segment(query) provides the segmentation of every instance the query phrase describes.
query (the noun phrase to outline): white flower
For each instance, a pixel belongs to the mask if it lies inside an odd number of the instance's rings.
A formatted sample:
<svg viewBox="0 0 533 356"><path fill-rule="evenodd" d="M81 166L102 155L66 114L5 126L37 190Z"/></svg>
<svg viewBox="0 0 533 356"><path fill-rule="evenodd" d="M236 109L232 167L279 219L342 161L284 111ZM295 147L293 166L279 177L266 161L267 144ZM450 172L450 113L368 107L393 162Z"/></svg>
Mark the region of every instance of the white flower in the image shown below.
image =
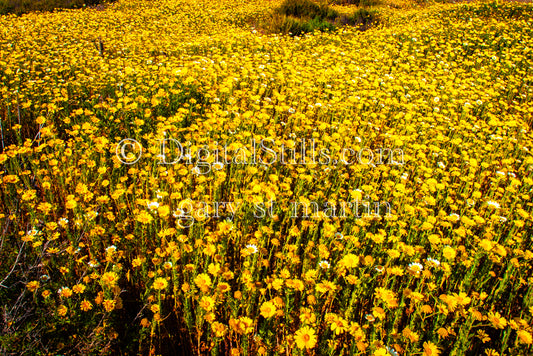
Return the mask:
<svg viewBox="0 0 533 356"><path fill-rule="evenodd" d="M440 266L440 261L437 260L429 257L428 256L427 261L432 263L436 265L437 267Z"/></svg>
<svg viewBox="0 0 533 356"><path fill-rule="evenodd" d="M375 317L371 314L366 314L365 317L366 320L370 322L374 322L375 321Z"/></svg>
<svg viewBox="0 0 533 356"><path fill-rule="evenodd" d="M440 98L438 97L436 97L432 100L436 103L438 103L440 100Z"/></svg>
<svg viewBox="0 0 533 356"><path fill-rule="evenodd" d="M446 167L444 163L442 162L438 162L438 166L443 169Z"/></svg>
<svg viewBox="0 0 533 356"><path fill-rule="evenodd" d="M109 253L114 253L116 250L117 249L115 245L112 245L110 246L105 249L106 253L111 254Z"/></svg>
<svg viewBox="0 0 533 356"><path fill-rule="evenodd" d="M254 244L248 244L247 246L246 244L246 248L249 250L252 250L252 254L254 254L258 252L258 249L256 245Z"/></svg>
<svg viewBox="0 0 533 356"><path fill-rule="evenodd" d="M319 262L319 267L323 269L328 269L330 268L330 264L327 260L323 260Z"/></svg>
<svg viewBox="0 0 533 356"><path fill-rule="evenodd" d="M39 234L40 232L40 231L34 228L31 231L27 232L27 235L33 236Z"/></svg>
<svg viewBox="0 0 533 356"><path fill-rule="evenodd" d="M97 261L91 261L87 264L92 268L94 268L100 266L100 263Z"/></svg>
<svg viewBox="0 0 533 356"><path fill-rule="evenodd" d="M288 112L292 114L295 113L295 109L291 108L290 109L289 107Z"/></svg>
<svg viewBox="0 0 533 356"><path fill-rule="evenodd" d="M147 204L147 206L150 210L154 210L158 208L159 207L159 203L155 201L153 202L151 202Z"/></svg>
<svg viewBox="0 0 533 356"><path fill-rule="evenodd" d="M505 222L507 221L507 218L502 216L499 217L500 222L504 223Z"/></svg>
<svg viewBox="0 0 533 356"><path fill-rule="evenodd" d="M386 348L388 352L391 356L399 356L398 352L393 348L392 347L386 346Z"/></svg>
<svg viewBox="0 0 533 356"><path fill-rule="evenodd" d="M457 221L461 218L460 217L459 215L455 213L451 213L449 216L454 218L456 222Z"/></svg>
<svg viewBox="0 0 533 356"><path fill-rule="evenodd" d="M501 208L500 207L500 204L494 201L487 201L487 205L488 205L497 209Z"/></svg>
<svg viewBox="0 0 533 356"><path fill-rule="evenodd" d="M423 269L423 265L417 262L413 262L408 265L408 269L412 272L418 275Z"/></svg>

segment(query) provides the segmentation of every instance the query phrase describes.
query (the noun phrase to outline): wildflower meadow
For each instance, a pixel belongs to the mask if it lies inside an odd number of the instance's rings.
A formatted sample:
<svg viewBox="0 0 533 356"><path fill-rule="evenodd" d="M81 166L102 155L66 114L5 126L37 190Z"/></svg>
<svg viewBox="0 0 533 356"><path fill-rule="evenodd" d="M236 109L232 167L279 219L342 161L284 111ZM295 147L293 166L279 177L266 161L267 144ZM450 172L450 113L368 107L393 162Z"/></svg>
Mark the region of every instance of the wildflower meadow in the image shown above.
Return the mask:
<svg viewBox="0 0 533 356"><path fill-rule="evenodd" d="M436 2L402 0L316 2L299 0L121 0L98 7L0 15L0 354L7 355L424 355L533 355L533 3L504 1Z"/></svg>

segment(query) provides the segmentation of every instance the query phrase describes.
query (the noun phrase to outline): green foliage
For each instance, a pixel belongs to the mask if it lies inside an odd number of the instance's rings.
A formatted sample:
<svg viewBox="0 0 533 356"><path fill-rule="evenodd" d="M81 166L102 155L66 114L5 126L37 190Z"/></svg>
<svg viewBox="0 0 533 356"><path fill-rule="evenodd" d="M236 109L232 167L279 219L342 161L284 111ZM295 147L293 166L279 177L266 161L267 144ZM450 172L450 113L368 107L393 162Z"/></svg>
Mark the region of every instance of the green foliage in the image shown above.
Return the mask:
<svg viewBox="0 0 533 356"><path fill-rule="evenodd" d="M330 5L353 5L361 7L366 7L375 6L380 4L380 0L330 0Z"/></svg>
<svg viewBox="0 0 533 356"><path fill-rule="evenodd" d="M378 22L378 12L375 10L370 10L363 8L358 9L348 16L341 16L337 21L344 25L357 26L361 29L364 30L368 28Z"/></svg>
<svg viewBox="0 0 533 356"><path fill-rule="evenodd" d="M292 35L297 36L307 33L313 32L317 30L324 32L325 31L332 31L336 28L333 24L317 17L311 20L302 20L286 17L284 25L284 31Z"/></svg>
<svg viewBox="0 0 533 356"><path fill-rule="evenodd" d="M10 14L21 15L25 13L36 11L52 11L56 9L67 9L80 8L86 6L92 6L102 4L103 0L0 0L0 15Z"/></svg>
<svg viewBox="0 0 533 356"><path fill-rule="evenodd" d="M505 20L511 19L516 20L530 18L533 11L533 4L523 4L520 6L513 6L507 3L490 2L473 6L475 5L466 4L454 11L455 16L456 16L463 20L467 20L473 16L487 18L495 18Z"/></svg>
<svg viewBox="0 0 533 356"><path fill-rule="evenodd" d="M288 34L296 36L316 31L333 31L339 26L358 26L359 29L364 30L378 22L377 11L363 8L359 8L349 15L341 14L324 2L319 3L309 0L287 0L274 12L269 21L261 26L268 32ZM374 0L362 0L357 2L358 4L369 3Z"/></svg>
<svg viewBox="0 0 533 356"><path fill-rule="evenodd" d="M317 3L310 0L286 0L277 10L278 13L287 16L298 18L306 18L313 19L317 18L321 19L328 19L332 20L338 16L338 12L330 8L327 4L323 3Z"/></svg>

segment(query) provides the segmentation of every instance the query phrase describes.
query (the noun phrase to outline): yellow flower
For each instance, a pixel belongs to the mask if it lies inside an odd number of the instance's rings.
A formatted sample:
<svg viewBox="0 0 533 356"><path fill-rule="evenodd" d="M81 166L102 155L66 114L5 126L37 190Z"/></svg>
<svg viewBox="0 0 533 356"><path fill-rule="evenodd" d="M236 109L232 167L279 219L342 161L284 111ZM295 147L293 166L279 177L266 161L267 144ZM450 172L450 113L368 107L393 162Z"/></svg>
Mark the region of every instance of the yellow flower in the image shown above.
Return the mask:
<svg viewBox="0 0 533 356"><path fill-rule="evenodd" d="M261 315L266 318L269 318L275 315L277 310L273 303L271 302L267 302L263 303L260 309Z"/></svg>
<svg viewBox="0 0 533 356"><path fill-rule="evenodd" d="M3 177L4 184L5 183L10 183L14 184L18 182L19 182L19 177L15 175L7 175Z"/></svg>
<svg viewBox="0 0 533 356"><path fill-rule="evenodd" d="M215 314L211 312L212 313L207 313L204 318L204 320L208 322L208 323L212 323L216 318Z"/></svg>
<svg viewBox="0 0 533 356"><path fill-rule="evenodd" d="M86 288L86 286L82 284L76 284L72 289L74 293L78 294L83 293Z"/></svg>
<svg viewBox="0 0 533 356"><path fill-rule="evenodd" d="M507 326L507 322L506 319L501 316L499 312L494 313L490 312L488 313L488 317L489 323L490 321L494 328L499 329L503 329Z"/></svg>
<svg viewBox="0 0 533 356"><path fill-rule="evenodd" d="M314 348L317 342L317 338L315 334L315 330L313 328L306 326L304 326L296 332L295 336L295 340L298 348L303 349L310 349Z"/></svg>
<svg viewBox="0 0 533 356"><path fill-rule="evenodd" d="M31 292L35 292L39 287L40 285L39 281L31 281L26 284L26 288Z"/></svg>
<svg viewBox="0 0 533 356"><path fill-rule="evenodd" d="M202 273L197 276L194 280L194 282L198 288L200 288L201 291L205 293L208 291L212 284L210 276L208 274Z"/></svg>
<svg viewBox="0 0 533 356"><path fill-rule="evenodd" d="M211 275L215 276L219 273L221 269L220 264L216 264L211 263L208 267L208 271Z"/></svg>
<svg viewBox="0 0 533 356"><path fill-rule="evenodd" d="M141 258L136 258L134 259L133 259L132 263L132 267L134 268L138 267L142 265L143 259Z"/></svg>
<svg viewBox="0 0 533 356"><path fill-rule="evenodd" d="M471 302L471 298L467 296L467 294L463 292L458 293L460 294L454 293L453 296L454 298L457 303L464 306L469 304Z"/></svg>
<svg viewBox="0 0 533 356"><path fill-rule="evenodd" d="M529 332L525 330L521 330L517 332L518 339L519 341L528 345L532 344L533 342L533 338L530 332Z"/></svg>
<svg viewBox="0 0 533 356"><path fill-rule="evenodd" d="M108 287L114 287L118 281L119 277L118 276L115 272L107 272L103 274L101 278L102 283Z"/></svg>
<svg viewBox="0 0 533 356"><path fill-rule="evenodd" d="M71 289L67 287L66 287L59 289L59 293L61 297L69 298L73 294Z"/></svg>
<svg viewBox="0 0 533 356"><path fill-rule="evenodd" d="M415 332L414 332L408 327L406 327L402 332L403 336L407 338L411 342L417 342L419 339L419 335Z"/></svg>
<svg viewBox="0 0 533 356"><path fill-rule="evenodd" d="M152 223L153 217L148 212L144 210L139 213L136 218L137 221L143 224L149 224L151 221Z"/></svg>
<svg viewBox="0 0 533 356"><path fill-rule="evenodd" d="M168 205L165 205L161 206L157 209L158 211L159 216L164 217L168 216L170 212L170 207Z"/></svg>
<svg viewBox="0 0 533 356"><path fill-rule="evenodd" d="M153 284L153 288L157 290L161 290L165 289L168 285L168 283L166 279L162 277L157 277L159 278L156 278Z"/></svg>
<svg viewBox="0 0 533 356"><path fill-rule="evenodd" d="M25 192L22 195L22 200L27 201L35 199L36 196L35 191L36 190L29 190Z"/></svg>
<svg viewBox="0 0 533 356"><path fill-rule="evenodd" d="M80 309L86 312L92 309L92 303L89 301L85 299L80 303Z"/></svg>
<svg viewBox="0 0 533 356"><path fill-rule="evenodd" d="M222 337L225 335L227 328L224 324L214 321L211 325L212 330L215 334L216 337Z"/></svg>
<svg viewBox="0 0 533 356"><path fill-rule="evenodd" d="M102 303L106 311L109 312L113 310L115 308L116 302L115 300L111 300L107 299L102 302L104 303Z"/></svg>
<svg viewBox="0 0 533 356"><path fill-rule="evenodd" d="M445 258L450 260L455 259L456 255L456 250L449 246L446 246L443 250L443 255Z"/></svg>
<svg viewBox="0 0 533 356"><path fill-rule="evenodd" d="M57 311L59 316L65 316L68 311L68 308L64 305L60 305L62 306L59 306Z"/></svg>
<svg viewBox="0 0 533 356"><path fill-rule="evenodd" d="M316 322L316 316L311 309L307 308L302 308L301 312L299 317L301 322L305 324L311 324Z"/></svg>
<svg viewBox="0 0 533 356"><path fill-rule="evenodd" d="M446 329L441 327L437 331L438 335L442 338L446 338L449 334L447 330Z"/></svg>
<svg viewBox="0 0 533 356"><path fill-rule="evenodd" d="M421 307L421 311L426 314L429 314L433 312L433 310L431 306L426 304Z"/></svg>
<svg viewBox="0 0 533 356"><path fill-rule="evenodd" d="M338 316L335 316L334 320L331 321L330 327L333 332L337 335L338 335L346 331L349 325L348 324L344 319Z"/></svg>
<svg viewBox="0 0 533 356"><path fill-rule="evenodd" d="M219 283L216 288L220 293L224 293L228 292L231 288L229 284L224 282L220 283Z"/></svg>
<svg viewBox="0 0 533 356"><path fill-rule="evenodd" d="M252 318L251 319L247 317L241 317L237 320L236 320L232 318L229 320L229 325L233 330L242 335L249 334L253 332L254 331Z"/></svg>
<svg viewBox="0 0 533 356"><path fill-rule="evenodd" d="M319 293L334 292L337 288L337 286L332 282L326 280L316 285L316 289Z"/></svg>
<svg viewBox="0 0 533 356"><path fill-rule="evenodd" d="M207 296L203 296L199 304L201 308L209 312L210 311L214 308L215 304L215 302L213 298Z"/></svg>
<svg viewBox="0 0 533 356"><path fill-rule="evenodd" d="M424 351L423 355L426 356L439 356L440 354L440 352L437 346L431 342L429 340L428 342L424 342L423 347Z"/></svg>
<svg viewBox="0 0 533 356"><path fill-rule="evenodd" d="M359 257L356 255L352 254L348 254L342 258L339 264L347 268L353 268L358 266L359 264Z"/></svg>
<svg viewBox="0 0 533 356"><path fill-rule="evenodd" d="M77 207L77 203L73 195L68 195L67 197L67 201L65 207L68 209L73 209Z"/></svg>

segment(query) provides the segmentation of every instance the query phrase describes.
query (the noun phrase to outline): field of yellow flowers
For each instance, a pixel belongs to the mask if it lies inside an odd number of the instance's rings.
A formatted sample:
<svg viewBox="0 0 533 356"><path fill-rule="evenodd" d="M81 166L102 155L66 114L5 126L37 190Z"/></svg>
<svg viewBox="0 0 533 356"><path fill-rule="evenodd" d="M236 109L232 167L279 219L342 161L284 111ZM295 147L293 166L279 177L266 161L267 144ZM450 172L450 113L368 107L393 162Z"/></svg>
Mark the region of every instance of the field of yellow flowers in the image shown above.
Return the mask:
<svg viewBox="0 0 533 356"><path fill-rule="evenodd" d="M0 115L2 149L0 155L0 352L7 355L149 354L176 355L533 355L533 223L533 5L503 2L382 7L380 24L364 32L350 27L298 36L270 34L253 26L282 2L254 0L122 0L105 8L0 16Z"/></svg>

